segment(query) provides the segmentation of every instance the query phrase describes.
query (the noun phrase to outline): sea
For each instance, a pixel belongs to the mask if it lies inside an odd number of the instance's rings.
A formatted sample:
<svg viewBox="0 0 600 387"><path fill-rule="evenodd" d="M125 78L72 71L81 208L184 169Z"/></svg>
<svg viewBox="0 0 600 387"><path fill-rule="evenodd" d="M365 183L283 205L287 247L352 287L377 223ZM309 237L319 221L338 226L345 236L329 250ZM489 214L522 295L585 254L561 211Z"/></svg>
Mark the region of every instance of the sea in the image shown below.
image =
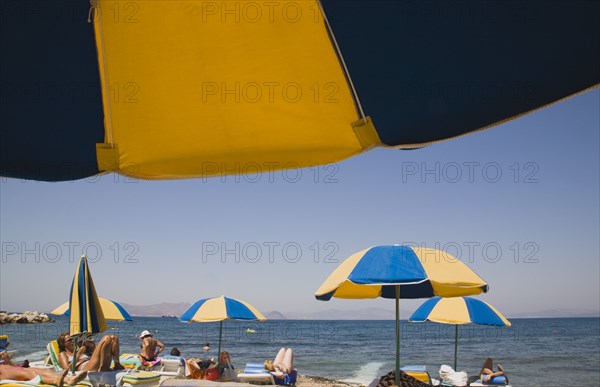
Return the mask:
<svg viewBox="0 0 600 387"><path fill-rule="evenodd" d="M228 351L236 368L243 368L247 362L261 362L274 356L281 347L292 348L294 352L294 365L301 375L318 376L355 383L366 384L395 368L395 322L388 320L331 321L327 320L270 320L263 322L225 321L222 325L222 351ZM600 386L600 318L549 318L545 319L511 319L512 326L503 328L472 325L459 326L457 370L465 371L470 375L476 375L487 357L493 358L495 364L502 363L512 386ZM130 322L108 322L110 329L102 334L118 334L122 353L139 353L140 342L137 337L142 330L149 330L166 346L165 353L177 346L185 357L205 357L201 348L206 341L212 346L208 356L217 357L220 329L220 323L182 323L172 317L136 317ZM438 376L441 364L453 366L454 360L455 326L435 323L413 323L402 320L400 331L400 353L401 365L425 365L432 376ZM68 318L54 315L55 322L42 324L14 324L0 326L0 334L9 335L10 349L17 350L16 360L39 360L46 356L46 344L68 328Z"/></svg>

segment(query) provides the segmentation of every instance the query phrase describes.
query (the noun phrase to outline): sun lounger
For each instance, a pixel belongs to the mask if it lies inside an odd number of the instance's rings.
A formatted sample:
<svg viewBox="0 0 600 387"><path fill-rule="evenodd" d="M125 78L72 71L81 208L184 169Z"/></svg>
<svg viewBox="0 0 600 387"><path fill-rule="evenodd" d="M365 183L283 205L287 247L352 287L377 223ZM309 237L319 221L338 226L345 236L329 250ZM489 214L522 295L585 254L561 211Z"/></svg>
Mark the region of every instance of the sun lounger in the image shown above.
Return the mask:
<svg viewBox="0 0 600 387"><path fill-rule="evenodd" d="M247 363L243 373L238 374L238 381L245 383L258 384L275 385L275 379L273 375L268 371L264 367L264 363Z"/></svg>
<svg viewBox="0 0 600 387"><path fill-rule="evenodd" d="M246 365L244 372L237 375L239 381L243 383L275 385L295 385L297 380L298 373L296 369L292 370L289 374L285 374L284 378L275 377L271 372L267 371L264 367L264 363L253 363L251 362Z"/></svg>
<svg viewBox="0 0 600 387"><path fill-rule="evenodd" d="M59 360L59 349L58 344L56 340L53 340L49 342L47 346L48 356L44 362L45 364L52 365L56 371L62 371L62 366L61 368L58 358Z"/></svg>
<svg viewBox="0 0 600 387"><path fill-rule="evenodd" d="M163 376L185 377L187 373L186 369L187 365L183 357L167 355L160 357L161 361L157 371L159 373Z"/></svg>

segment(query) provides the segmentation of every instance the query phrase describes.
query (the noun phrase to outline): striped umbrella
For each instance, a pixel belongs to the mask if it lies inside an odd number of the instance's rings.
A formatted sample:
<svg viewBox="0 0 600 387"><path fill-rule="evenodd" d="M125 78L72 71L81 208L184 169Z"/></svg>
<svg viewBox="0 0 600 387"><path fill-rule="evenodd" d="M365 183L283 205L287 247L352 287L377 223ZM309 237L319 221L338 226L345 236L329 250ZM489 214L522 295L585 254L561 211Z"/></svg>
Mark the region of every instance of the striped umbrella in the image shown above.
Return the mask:
<svg viewBox="0 0 600 387"><path fill-rule="evenodd" d="M356 253L341 263L314 294L318 300L329 301L332 297L350 299L361 299L382 297L396 299L396 384L399 384L400 352L399 340L400 334L399 298L430 298L436 296L450 297L479 294L487 291L488 285L482 279L459 260L446 252L440 250L396 245L392 246L376 246Z"/></svg>
<svg viewBox="0 0 600 387"><path fill-rule="evenodd" d="M228 320L254 320L265 321L267 318L251 305L243 301L223 296L219 296L221 297L202 299L196 302L181 315L179 321L188 323L193 322L220 322L218 354L220 360L222 335L223 321Z"/></svg>
<svg viewBox="0 0 600 387"><path fill-rule="evenodd" d="M82 255L71 286L69 305L70 312L69 319L70 335L81 335L99 333L107 329L107 326L101 305L96 292L86 257ZM76 362L73 362L73 372L75 372ZM77 339L76 342L75 353L77 350Z"/></svg>
<svg viewBox="0 0 600 387"><path fill-rule="evenodd" d="M130 314L126 311L124 307L118 303L104 298L99 297L100 305L106 320L119 321L134 321ZM63 315L70 316L69 302L68 301L53 310L51 313L57 315Z"/></svg>
<svg viewBox="0 0 600 387"><path fill-rule="evenodd" d="M422 322L429 321L447 324L455 324L455 330L454 370L457 370L458 325L473 324L493 326L511 326L511 324L497 309L485 302L480 300L468 297L459 297L449 298L435 297L425 302L414 312L408 321L415 322Z"/></svg>

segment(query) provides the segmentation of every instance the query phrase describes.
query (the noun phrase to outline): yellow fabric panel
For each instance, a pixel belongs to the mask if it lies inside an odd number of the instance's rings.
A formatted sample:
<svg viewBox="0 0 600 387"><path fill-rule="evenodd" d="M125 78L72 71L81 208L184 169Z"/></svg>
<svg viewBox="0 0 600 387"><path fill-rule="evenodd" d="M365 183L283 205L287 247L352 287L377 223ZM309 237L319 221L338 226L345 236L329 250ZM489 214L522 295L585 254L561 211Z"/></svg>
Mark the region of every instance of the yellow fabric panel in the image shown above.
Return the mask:
<svg viewBox="0 0 600 387"><path fill-rule="evenodd" d="M452 324L465 324L471 321L469 313L465 303L462 297L457 297L453 298L444 298L439 301L429 315L427 319L434 322Z"/></svg>
<svg viewBox="0 0 600 387"><path fill-rule="evenodd" d="M100 297L98 299L103 312L105 320L111 320L118 321L123 320L123 316L119 310L114 304L114 303L107 299ZM49 312L52 314L59 315L63 315L69 308L69 303L68 301Z"/></svg>
<svg viewBox="0 0 600 387"><path fill-rule="evenodd" d="M380 288L375 286L356 285L347 280L347 278L355 267L358 262L370 248L369 248L354 254L341 263L330 275L323 283L315 293L317 296L329 293L330 292L336 290L335 297L340 298L374 298L379 296ZM366 293L365 296L361 296L362 291Z"/></svg>
<svg viewBox="0 0 600 387"><path fill-rule="evenodd" d="M211 299L207 301L201 306L196 314L193 319L193 321L203 322L218 321L228 320L227 313L223 296Z"/></svg>
<svg viewBox="0 0 600 387"><path fill-rule="evenodd" d="M101 144L96 144L96 153L99 170L104 171L117 171L119 168L119 157L118 146L111 147L110 144L103 143Z"/></svg>
<svg viewBox="0 0 600 387"><path fill-rule="evenodd" d="M118 321L123 319L122 315L118 308L109 300L104 298L99 298L99 300L105 319L110 320L114 320Z"/></svg>
<svg viewBox="0 0 600 387"><path fill-rule="evenodd" d="M60 315L64 314L69 308L69 303L67 300L67 302L59 306L50 312L51 314Z"/></svg>
<svg viewBox="0 0 600 387"><path fill-rule="evenodd" d="M336 298L349 299L361 299L376 298L381 295L381 285L359 285L355 284L350 281L345 281L337 288L334 295Z"/></svg>
<svg viewBox="0 0 600 387"><path fill-rule="evenodd" d="M482 288L486 283L462 262L448 253L440 250L427 248L422 248L412 247L418 257L427 274L436 295L444 297L448 297L465 296L479 294L483 292ZM461 281L456 281L457 277Z"/></svg>
<svg viewBox="0 0 600 387"><path fill-rule="evenodd" d="M504 322L506 326L510 327L512 325L510 321L493 306L487 303L486 303L498 316Z"/></svg>
<svg viewBox="0 0 600 387"><path fill-rule="evenodd" d="M365 149L367 149L381 143L381 141L377 132L370 117L364 117L366 118L357 121L352 124L352 126L361 145Z"/></svg>
<svg viewBox="0 0 600 387"><path fill-rule="evenodd" d="M121 173L142 178L175 178L263 172L331 163L354 155L380 142L372 127L366 127L362 145L351 125L358 119L352 96L328 35L317 1L252 2L152 0L131 2L127 1L99 0L95 27L103 89L106 141L118 146L119 168Z"/></svg>

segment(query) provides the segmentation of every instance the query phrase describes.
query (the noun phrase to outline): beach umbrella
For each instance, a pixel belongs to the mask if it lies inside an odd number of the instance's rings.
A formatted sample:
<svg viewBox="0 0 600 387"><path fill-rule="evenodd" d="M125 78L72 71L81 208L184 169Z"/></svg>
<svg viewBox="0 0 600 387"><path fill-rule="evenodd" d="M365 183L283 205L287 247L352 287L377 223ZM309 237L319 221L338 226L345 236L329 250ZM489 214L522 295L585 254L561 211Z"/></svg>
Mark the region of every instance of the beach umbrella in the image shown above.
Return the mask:
<svg viewBox="0 0 600 387"><path fill-rule="evenodd" d="M440 297L436 297L426 301L414 312L408 321L415 322L422 322L429 321L447 324L455 324L454 370L457 370L458 325L471 324L494 326L511 326L511 324L498 310L489 304L483 301L469 297L456 297L450 298Z"/></svg>
<svg viewBox="0 0 600 387"><path fill-rule="evenodd" d="M351 1L320 0L265 2L62 0L0 1L2 60L0 64L2 103L0 118L0 176L51 181L79 179L109 171L144 179L165 179L218 176L309 167L340 161L377 146L405 149L421 147L494 126L593 87L600 83L600 52L589 47L600 47L600 2L583 0L482 2L434 0L425 2L357 0Z"/></svg>
<svg viewBox="0 0 600 387"><path fill-rule="evenodd" d="M102 332L108 328L105 319L101 305L96 292L87 260L85 256L81 256L78 266L73 279L70 292L69 307L70 311L69 316L69 332L72 337L74 335L83 336ZM75 353L77 350L77 340L75 340ZM73 372L75 372L75 362L73 362Z"/></svg>
<svg viewBox="0 0 600 387"><path fill-rule="evenodd" d="M122 305L114 301L113 301L100 297L98 297L102 311L106 320L119 321L133 321L133 318L131 316ZM68 301L54 309L51 313L57 315L63 315L70 316L69 302Z"/></svg>
<svg viewBox="0 0 600 387"><path fill-rule="evenodd" d="M440 296L452 297L479 294L487 291L488 285L462 262L446 252L434 249L394 245L392 246L377 246L366 249L352 255L338 266L315 293L316 299L327 301L333 297L348 299L364 299L381 297L395 299L396 315L396 384L399 384L400 352L400 331L399 298L413 299Z"/></svg>
<svg viewBox="0 0 600 387"><path fill-rule="evenodd" d="M179 321L188 323L195 322L220 322L219 335L218 359L220 359L222 335L223 321L228 320L252 320L265 321L266 317L259 312L256 308L244 301L226 297L221 295L220 297L202 299L196 302L181 315Z"/></svg>

